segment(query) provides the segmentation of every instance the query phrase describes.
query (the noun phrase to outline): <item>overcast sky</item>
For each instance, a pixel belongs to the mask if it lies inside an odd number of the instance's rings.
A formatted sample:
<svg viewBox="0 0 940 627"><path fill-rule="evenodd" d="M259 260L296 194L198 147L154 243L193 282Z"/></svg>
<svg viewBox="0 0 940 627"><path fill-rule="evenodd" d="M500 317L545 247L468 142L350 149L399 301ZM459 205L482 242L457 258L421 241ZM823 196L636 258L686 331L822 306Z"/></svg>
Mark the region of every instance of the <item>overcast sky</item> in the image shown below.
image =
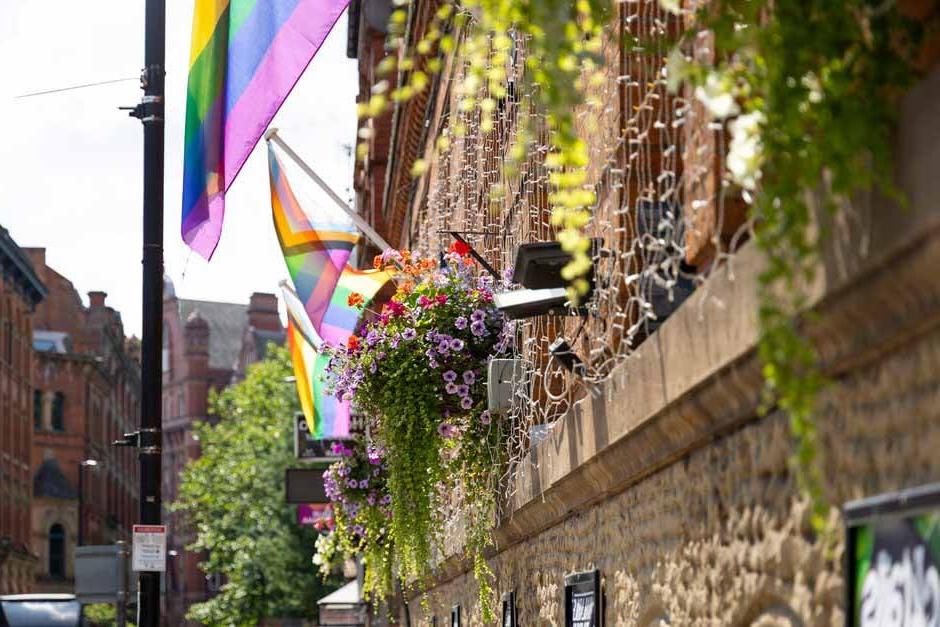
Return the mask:
<svg viewBox="0 0 940 627"><path fill-rule="evenodd" d="M140 335L142 125L115 107L139 103L141 94L136 81L16 100L18 94L98 81L137 76L143 63L143 0L49 0L0 0L0 54L3 70L0 93L0 220L21 247L46 247L48 264L71 280L87 304L87 291L106 290L109 304L121 312L127 333ZM226 219L221 241L211 263L190 252L179 236L184 111L193 0L167 0L167 54L165 237L166 268L180 297L245 303L253 291L277 292L277 283L288 275L271 225L266 156L262 139L227 195ZM345 58L346 16L337 25L274 121L282 135L344 198L350 195L352 162L347 150L355 140L356 63ZM320 201L312 191L305 197Z"/></svg>

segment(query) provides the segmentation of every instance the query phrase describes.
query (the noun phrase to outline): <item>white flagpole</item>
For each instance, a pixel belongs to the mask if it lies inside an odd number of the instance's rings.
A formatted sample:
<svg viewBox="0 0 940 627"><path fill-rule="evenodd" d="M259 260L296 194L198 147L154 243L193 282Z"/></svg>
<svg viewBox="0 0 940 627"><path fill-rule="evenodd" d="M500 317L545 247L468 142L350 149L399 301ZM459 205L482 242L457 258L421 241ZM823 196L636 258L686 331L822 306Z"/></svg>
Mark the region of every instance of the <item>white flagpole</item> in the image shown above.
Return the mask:
<svg viewBox="0 0 940 627"><path fill-rule="evenodd" d="M383 252L392 248L370 225L332 190L323 179L319 177L309 165L281 139L276 128L271 128L265 134L266 141L273 142L279 147L316 183L325 191L341 210L349 216L372 243Z"/></svg>

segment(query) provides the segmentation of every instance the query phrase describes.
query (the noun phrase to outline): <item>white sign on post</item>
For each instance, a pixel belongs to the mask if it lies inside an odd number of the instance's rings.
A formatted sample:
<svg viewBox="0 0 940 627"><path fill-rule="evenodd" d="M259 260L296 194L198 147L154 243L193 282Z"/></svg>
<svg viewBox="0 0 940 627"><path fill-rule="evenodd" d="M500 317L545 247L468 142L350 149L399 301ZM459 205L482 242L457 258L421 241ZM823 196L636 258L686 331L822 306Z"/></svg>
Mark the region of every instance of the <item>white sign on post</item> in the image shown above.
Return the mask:
<svg viewBox="0 0 940 627"><path fill-rule="evenodd" d="M166 572L166 525L133 525L132 567L134 571L153 571Z"/></svg>

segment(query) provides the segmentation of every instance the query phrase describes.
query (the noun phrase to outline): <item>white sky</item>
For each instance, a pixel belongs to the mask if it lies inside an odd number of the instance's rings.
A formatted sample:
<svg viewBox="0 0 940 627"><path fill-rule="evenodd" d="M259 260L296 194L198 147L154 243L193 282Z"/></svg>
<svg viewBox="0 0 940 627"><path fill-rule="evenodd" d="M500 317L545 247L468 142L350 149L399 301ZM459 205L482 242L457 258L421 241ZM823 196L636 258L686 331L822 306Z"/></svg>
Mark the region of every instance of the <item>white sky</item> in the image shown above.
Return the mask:
<svg viewBox="0 0 940 627"><path fill-rule="evenodd" d="M109 304L122 313L126 333L140 335L141 279L142 125L115 108L138 104L141 94L136 81L16 100L14 95L84 83L137 76L143 63L143 0L0 0L0 222L21 246L47 248L47 264L71 280L87 304L87 291L106 290ZM180 238L182 147L186 81L193 0L167 0L167 70L165 228L166 268L180 297L245 303L252 291L278 292L278 282L288 276L271 223L266 154L262 139L227 195L226 219L221 241L211 263L190 252ZM355 140L355 98L357 78L355 61L346 59L346 20L343 16L274 121L284 139L343 197L350 197L352 161L346 150ZM300 175L292 172L291 182L300 187Z"/></svg>

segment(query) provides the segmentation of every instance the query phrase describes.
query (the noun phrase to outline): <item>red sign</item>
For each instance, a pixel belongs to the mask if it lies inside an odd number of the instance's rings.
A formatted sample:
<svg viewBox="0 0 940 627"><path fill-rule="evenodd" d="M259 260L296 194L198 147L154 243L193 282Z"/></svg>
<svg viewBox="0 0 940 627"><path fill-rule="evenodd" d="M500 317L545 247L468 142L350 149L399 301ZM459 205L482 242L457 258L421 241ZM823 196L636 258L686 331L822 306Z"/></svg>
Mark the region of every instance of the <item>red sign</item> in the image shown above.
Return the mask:
<svg viewBox="0 0 940 627"><path fill-rule="evenodd" d="M331 517L331 508L329 504L300 504L297 509L298 519L298 524L305 526L311 526L315 525L317 521Z"/></svg>

